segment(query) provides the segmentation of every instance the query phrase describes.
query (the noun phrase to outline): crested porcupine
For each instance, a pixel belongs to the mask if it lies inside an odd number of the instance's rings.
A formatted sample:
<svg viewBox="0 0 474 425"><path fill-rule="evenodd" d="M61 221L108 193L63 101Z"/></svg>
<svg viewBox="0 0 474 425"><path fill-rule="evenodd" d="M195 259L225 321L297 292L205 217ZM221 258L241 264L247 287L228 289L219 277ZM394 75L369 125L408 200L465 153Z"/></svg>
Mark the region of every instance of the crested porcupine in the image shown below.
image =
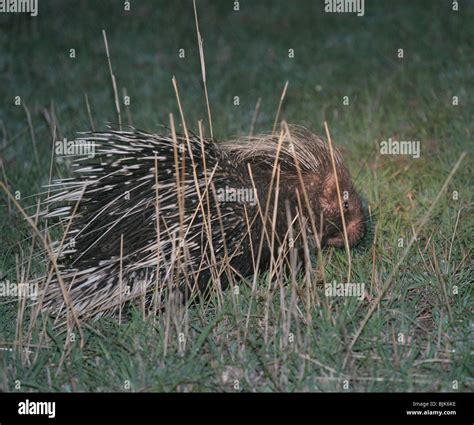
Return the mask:
<svg viewBox="0 0 474 425"><path fill-rule="evenodd" d="M95 158L77 158L73 164L73 177L56 181L52 185L59 192L48 198L44 219L58 219L66 230L62 243L56 242L55 249L61 278L54 276L46 284L43 303L57 314L64 313L66 304L71 304L77 316L86 317L114 313L126 303L145 296L149 305L159 301L164 288L174 286L187 295L195 288L203 290L216 281L225 289L232 276L245 277L268 269L273 258L289 246L307 243L314 248L328 245L344 247L341 206L344 214L348 245L355 246L365 233L364 216L360 200L339 152L335 149L332 160L327 143L302 127L292 126L280 135L263 135L224 142L201 138L193 134L177 135L173 132L166 136L150 134L131 128L126 131L114 131L86 133L77 138L77 142L92 142L95 149ZM337 181L342 199L338 198Z"/></svg>

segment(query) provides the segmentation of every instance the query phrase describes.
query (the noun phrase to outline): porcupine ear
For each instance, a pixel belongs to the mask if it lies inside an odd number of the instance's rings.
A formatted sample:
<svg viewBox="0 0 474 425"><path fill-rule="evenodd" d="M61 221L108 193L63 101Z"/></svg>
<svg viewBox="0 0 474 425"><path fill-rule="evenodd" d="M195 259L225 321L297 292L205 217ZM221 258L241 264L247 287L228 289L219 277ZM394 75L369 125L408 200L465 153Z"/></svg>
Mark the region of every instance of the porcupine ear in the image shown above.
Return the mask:
<svg viewBox="0 0 474 425"><path fill-rule="evenodd" d="M338 199L336 176L333 171L334 170L329 170L324 182L323 187L321 201L321 206L323 210L328 211L336 205L338 205ZM340 177L339 179L339 185L341 184Z"/></svg>

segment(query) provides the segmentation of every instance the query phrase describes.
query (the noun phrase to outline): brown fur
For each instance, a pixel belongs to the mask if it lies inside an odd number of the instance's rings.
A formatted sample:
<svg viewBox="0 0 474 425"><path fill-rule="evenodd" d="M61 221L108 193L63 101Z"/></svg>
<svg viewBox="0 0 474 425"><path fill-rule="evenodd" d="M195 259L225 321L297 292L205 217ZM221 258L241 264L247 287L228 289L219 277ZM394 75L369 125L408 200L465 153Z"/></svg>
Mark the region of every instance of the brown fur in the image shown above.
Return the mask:
<svg viewBox="0 0 474 425"><path fill-rule="evenodd" d="M270 205L274 205L276 184L271 184L272 175L275 175L275 167L279 168L278 200L276 229L281 240L288 229L286 205L289 204L294 218L298 213L315 222L321 246L344 247L343 227L334 171L328 146L322 139L302 127L290 125L288 134L266 135L230 141L219 145L232 158L235 164L239 164L254 182L259 192L259 202L264 206L270 198ZM334 150L334 155L349 246L355 246L366 234L364 214L360 198L352 183L349 172L339 151ZM298 196L303 207L303 212L298 209ZM313 238L314 246L318 243Z"/></svg>

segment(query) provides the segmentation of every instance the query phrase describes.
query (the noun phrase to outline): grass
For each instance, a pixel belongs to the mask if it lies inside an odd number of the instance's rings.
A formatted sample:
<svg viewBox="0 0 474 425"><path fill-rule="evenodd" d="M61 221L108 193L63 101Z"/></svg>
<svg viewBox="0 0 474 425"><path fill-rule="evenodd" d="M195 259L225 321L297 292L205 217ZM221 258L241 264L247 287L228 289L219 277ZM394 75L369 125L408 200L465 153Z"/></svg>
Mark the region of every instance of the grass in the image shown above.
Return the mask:
<svg viewBox="0 0 474 425"><path fill-rule="evenodd" d="M305 304L303 281L278 287L262 275L254 292L250 284L239 284L239 294L226 290L222 300L216 295L209 303L188 307L176 306L158 317L144 319L137 309L127 323L121 325L109 318L83 325L84 341L82 348L77 336L58 331L49 323L35 327L29 348L21 344L17 305L5 298L0 305L0 389L6 391L473 391L472 342L472 156L474 54L470 44L474 36L472 5L461 1L459 13L452 12L450 2L434 1L367 2L365 17L324 14L322 3L298 1L291 7L285 2L240 3L240 12L233 11L233 2L198 1L199 23L203 41L214 135L219 139L248 134L257 100L261 100L255 131L271 131L285 81L290 81L279 117L324 134L323 121L328 122L334 144L342 151L358 187L376 216L376 232L352 253L352 281L365 283L370 299L325 298L323 282L314 282L315 299ZM121 105L122 119L148 131L157 131L156 124L168 124L168 113L180 116L171 79L176 76L187 125L196 131L199 118L208 127L192 2L132 2L132 13L123 13L123 2L85 3L40 2L39 17L0 15L0 125L3 179L12 193L20 192L20 204L34 214L37 194L48 181L54 124L60 139L91 128L85 97L87 93L93 124L98 130L117 118L102 32L105 28L120 98L125 88L132 101L128 109ZM32 230L12 203L2 194L0 268L3 281L21 282L19 261L30 256ZM373 304L404 251L417 224L427 212L462 152L468 152L394 277L393 283L378 304ZM348 271L345 250L328 249L323 252L326 282L343 281ZM378 142L391 138L421 141L421 157L380 155ZM351 342L372 305L376 307L350 352ZM52 175L67 175L67 163L56 163ZM15 96L21 96L23 106L14 106ZM404 48L404 59L397 59L397 49ZM459 106L452 105L452 96L459 96ZM288 48L295 50L295 58L288 58ZM32 263L32 272L41 270L41 265ZM178 58L179 49L185 49L185 59ZM349 96L349 106L343 106L343 96ZM68 57L73 47L77 58ZM32 116L29 127L26 110Z"/></svg>

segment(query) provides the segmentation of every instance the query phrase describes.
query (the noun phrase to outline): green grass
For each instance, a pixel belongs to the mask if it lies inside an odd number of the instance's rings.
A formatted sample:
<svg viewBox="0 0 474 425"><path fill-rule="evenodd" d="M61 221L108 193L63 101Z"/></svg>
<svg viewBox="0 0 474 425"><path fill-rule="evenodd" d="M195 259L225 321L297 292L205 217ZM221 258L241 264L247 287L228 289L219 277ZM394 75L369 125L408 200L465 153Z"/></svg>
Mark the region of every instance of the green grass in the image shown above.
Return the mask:
<svg viewBox="0 0 474 425"><path fill-rule="evenodd" d="M472 217L472 152L474 65L474 7L461 0L459 13L452 13L450 1L367 1L365 17L323 14L323 2L240 2L240 12L232 11L233 2L198 1L198 9L206 61L208 86L215 136L219 139L248 133L257 98L262 97L256 130L271 131L283 85L290 81L281 117L291 123L302 124L320 134L327 119L335 145L340 148L360 190L376 216L377 235L374 246L369 237L354 252L352 281L364 283L373 301L404 251L397 243L403 237L405 247L417 222L424 216L462 152L469 151L395 276L394 282L367 323L348 357L348 346L370 308L370 301L346 298L304 303L304 281L277 288L262 275L253 294L249 283L241 283L239 296L228 290L221 301L215 295L208 304L178 307L166 314L144 320L138 310L125 325L106 318L84 327L85 344L81 349L77 335L65 353L66 334L48 325L34 329L30 354L26 354L16 329L17 305L5 299L0 303L0 348L18 347L17 351L0 350L0 390L11 391L39 391L473 391L472 336ZM125 87L131 98L130 113L134 126L156 132L156 124L168 124L170 111L179 116L171 79L176 76L188 126L197 130L197 120L207 121L193 13L192 2L132 2L132 14L123 14L123 2L68 2L40 2L39 17L0 15L0 145L7 184L11 192L20 191L22 207L36 206L36 195L48 181L52 135L46 116L56 116L58 137L74 138L75 132L91 129L84 96L87 92L96 129L117 120L101 30L105 28L120 94ZM19 261L30 256L31 242L31 229L3 193L1 201L2 279L18 282ZM421 140L421 158L379 155L378 143L389 138ZM324 251L326 282L343 280L348 270L344 250ZM37 164L24 108L13 104L18 95L30 110L38 155ZM67 175L67 163L53 168L53 175ZM313 282L315 293L324 300L323 282ZM405 59L397 59L398 48L404 48ZM343 95L350 97L350 106L342 106ZM70 48L76 49L76 59L68 58ZM185 48L185 60L177 57L180 48ZM459 106L452 106L452 96L459 96ZM288 58L288 49L295 49L295 59ZM240 96L240 106L233 106L234 96ZM128 122L123 104L121 117ZM289 306L294 293L297 305Z"/></svg>

